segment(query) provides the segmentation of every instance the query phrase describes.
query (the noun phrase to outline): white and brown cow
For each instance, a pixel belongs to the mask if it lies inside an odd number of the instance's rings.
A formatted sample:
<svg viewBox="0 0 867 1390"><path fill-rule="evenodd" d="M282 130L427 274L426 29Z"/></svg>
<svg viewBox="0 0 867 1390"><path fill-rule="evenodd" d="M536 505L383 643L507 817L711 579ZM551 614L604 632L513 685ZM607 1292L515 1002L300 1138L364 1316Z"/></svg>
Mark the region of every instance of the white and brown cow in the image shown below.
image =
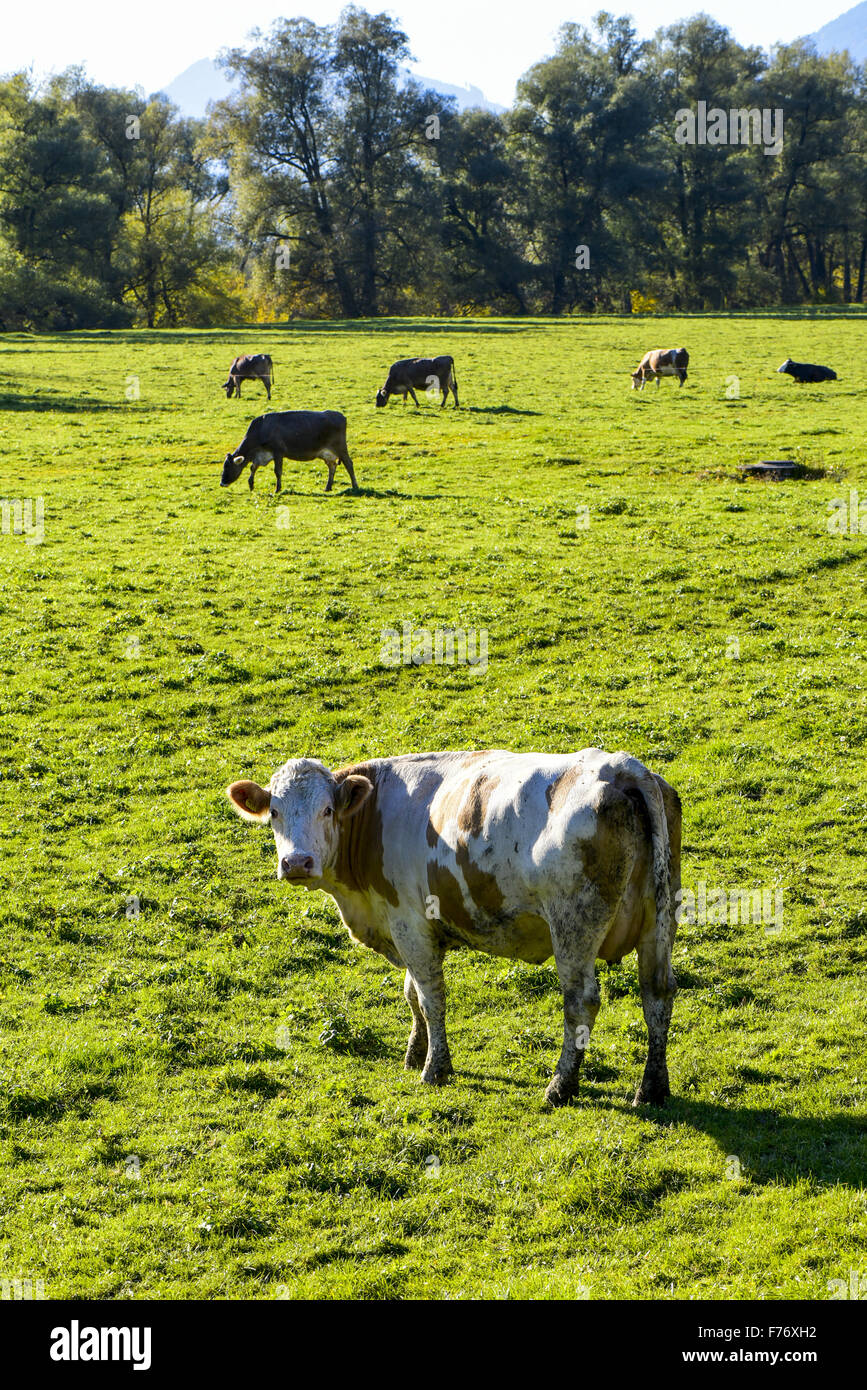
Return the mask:
<svg viewBox="0 0 867 1390"><path fill-rule="evenodd" d="M644 389L645 381L655 379L657 389L662 376L677 376L681 387L686 380L689 355L685 348L664 350L656 349L646 353L632 375L633 389Z"/></svg>
<svg viewBox="0 0 867 1390"><path fill-rule="evenodd" d="M671 967L676 895L680 887L680 804L675 790L630 755L590 749L564 756L500 751L427 753L376 759L332 772L317 759L292 759L272 775L268 788L244 779L226 789L235 811L246 820L271 824L277 847L277 877L309 889L322 889L334 899L351 936L406 971L404 992L414 1018L404 1065L421 1069L424 1082L441 1083L453 1071L445 1029L444 954L460 947L539 964L554 955L564 1000L564 1044L545 1097L554 1106L576 1094L581 1063L600 1002L594 964L597 957L614 962L635 949L650 1050L635 1102L663 1103L669 1093L665 1046L676 985Z"/></svg>

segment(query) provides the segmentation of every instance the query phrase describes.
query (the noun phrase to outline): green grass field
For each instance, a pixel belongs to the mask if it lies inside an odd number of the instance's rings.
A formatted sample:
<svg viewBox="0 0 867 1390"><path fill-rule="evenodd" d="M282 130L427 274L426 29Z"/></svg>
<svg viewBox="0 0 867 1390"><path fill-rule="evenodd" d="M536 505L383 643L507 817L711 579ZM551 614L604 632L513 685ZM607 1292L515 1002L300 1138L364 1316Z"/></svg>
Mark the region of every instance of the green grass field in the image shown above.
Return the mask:
<svg viewBox="0 0 867 1390"><path fill-rule="evenodd" d="M829 1281L867 1272L865 662L865 534L828 532L831 501L867 489L863 320L762 319L388 321L264 330L4 336L0 369L4 498L44 499L44 541L0 535L3 819L0 974L0 1279L42 1281L46 1298L829 1298ZM684 885L783 891L783 925L683 922L674 953L679 983L669 1053L673 1098L664 1112L630 1108L646 1047L634 959L599 968L603 998L578 1103L553 1113L542 1102L563 1034L556 970L464 953L446 961L454 1083L435 1090L401 1068L410 1019L397 970L350 941L330 900L276 881L272 836L234 818L222 788L244 774L264 781L288 756L317 755L329 764L428 748L572 750L590 745L629 750L677 786L684 804ZM279 499L270 467L221 491L221 459L267 402L259 385L230 403L219 390L233 355L268 350L276 363L273 408L343 409L361 491L351 495L343 471L326 497L324 464L287 464ZM406 623L487 631L488 667L382 665L382 631ZM373 403L395 357L452 352L464 408ZM631 392L629 373L649 346L687 345L690 382ZM738 465L777 457L806 463L809 477L780 484L737 480ZM838 383L802 388L773 370L787 357L833 365Z"/></svg>

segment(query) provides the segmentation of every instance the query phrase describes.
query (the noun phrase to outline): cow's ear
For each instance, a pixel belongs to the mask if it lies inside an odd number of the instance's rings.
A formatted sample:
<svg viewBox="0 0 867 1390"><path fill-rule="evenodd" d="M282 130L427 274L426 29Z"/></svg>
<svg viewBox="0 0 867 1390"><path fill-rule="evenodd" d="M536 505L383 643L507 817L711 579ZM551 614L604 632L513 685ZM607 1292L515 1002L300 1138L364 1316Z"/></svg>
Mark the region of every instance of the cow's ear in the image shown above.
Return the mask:
<svg viewBox="0 0 867 1390"><path fill-rule="evenodd" d="M269 818L271 793L255 782L246 779L232 784L225 790L236 813L245 820L263 823Z"/></svg>
<svg viewBox="0 0 867 1390"><path fill-rule="evenodd" d="M349 774L341 780L338 786L335 801L336 814L340 816L350 816L356 813L365 803L373 791L373 785L367 777L359 774Z"/></svg>

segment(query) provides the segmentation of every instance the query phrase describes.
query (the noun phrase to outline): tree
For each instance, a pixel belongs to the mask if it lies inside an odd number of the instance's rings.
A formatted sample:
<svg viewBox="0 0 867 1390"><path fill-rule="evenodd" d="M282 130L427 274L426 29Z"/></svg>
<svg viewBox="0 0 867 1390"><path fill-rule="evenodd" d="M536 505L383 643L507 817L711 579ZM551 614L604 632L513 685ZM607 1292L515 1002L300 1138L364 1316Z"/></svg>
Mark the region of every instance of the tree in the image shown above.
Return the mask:
<svg viewBox="0 0 867 1390"><path fill-rule="evenodd" d="M111 303L110 288L101 272L109 257L115 219L107 176L99 155L73 111L52 90L40 95L27 75L17 74L0 84L0 326L5 328L42 326L64 328L122 321L123 317Z"/></svg>

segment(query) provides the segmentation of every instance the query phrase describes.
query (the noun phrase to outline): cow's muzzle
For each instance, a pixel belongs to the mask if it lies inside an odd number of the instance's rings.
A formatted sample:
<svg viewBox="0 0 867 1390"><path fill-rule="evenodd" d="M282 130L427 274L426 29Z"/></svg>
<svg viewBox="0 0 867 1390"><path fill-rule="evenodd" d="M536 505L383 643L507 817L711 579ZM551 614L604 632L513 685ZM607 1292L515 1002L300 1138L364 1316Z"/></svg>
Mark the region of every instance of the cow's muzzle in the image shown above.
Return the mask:
<svg viewBox="0 0 867 1390"><path fill-rule="evenodd" d="M316 864L313 856L298 853L283 857L280 862L279 867L278 877L293 882L303 882L315 877Z"/></svg>
<svg viewBox="0 0 867 1390"><path fill-rule="evenodd" d="M233 483L239 478L245 467L246 461L243 457L237 456L233 456L230 454L225 457L221 478L221 486L225 487Z"/></svg>

